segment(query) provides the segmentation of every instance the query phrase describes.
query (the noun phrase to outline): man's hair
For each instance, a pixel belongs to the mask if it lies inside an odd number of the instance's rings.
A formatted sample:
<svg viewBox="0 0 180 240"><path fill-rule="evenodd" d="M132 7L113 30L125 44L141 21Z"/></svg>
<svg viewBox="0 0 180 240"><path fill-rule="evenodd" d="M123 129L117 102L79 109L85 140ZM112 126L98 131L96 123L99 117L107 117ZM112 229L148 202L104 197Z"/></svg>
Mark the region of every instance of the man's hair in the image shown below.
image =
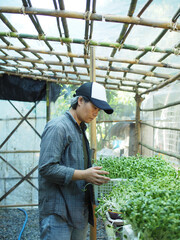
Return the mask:
<svg viewBox="0 0 180 240"><path fill-rule="evenodd" d="M71 101L71 105L69 106L73 109L76 109L78 104L78 98L81 96L75 96ZM85 102L89 102L90 100L86 97L82 96Z"/></svg>

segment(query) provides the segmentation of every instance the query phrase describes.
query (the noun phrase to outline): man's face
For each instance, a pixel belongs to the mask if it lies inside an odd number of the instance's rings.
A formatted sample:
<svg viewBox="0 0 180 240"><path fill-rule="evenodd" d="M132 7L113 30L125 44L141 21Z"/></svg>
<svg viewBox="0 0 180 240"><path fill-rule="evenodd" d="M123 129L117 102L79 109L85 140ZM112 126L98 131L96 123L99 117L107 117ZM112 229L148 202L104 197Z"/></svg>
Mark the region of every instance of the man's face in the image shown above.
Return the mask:
<svg viewBox="0 0 180 240"><path fill-rule="evenodd" d="M90 102L85 102L83 98L81 100L81 96L78 101L78 105L77 114L78 119L82 122L82 121L88 123L90 123L96 116L97 118L98 112L101 110L98 108L89 101Z"/></svg>

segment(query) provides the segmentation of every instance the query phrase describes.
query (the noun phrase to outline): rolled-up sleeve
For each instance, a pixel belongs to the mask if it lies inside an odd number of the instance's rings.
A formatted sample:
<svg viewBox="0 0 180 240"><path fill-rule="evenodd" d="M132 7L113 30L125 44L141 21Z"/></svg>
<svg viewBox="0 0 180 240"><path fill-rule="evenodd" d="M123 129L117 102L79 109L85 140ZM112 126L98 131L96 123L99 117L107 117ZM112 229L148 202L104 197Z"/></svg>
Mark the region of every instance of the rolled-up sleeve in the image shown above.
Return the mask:
<svg viewBox="0 0 180 240"><path fill-rule="evenodd" d="M72 179L75 169L70 167L64 166L61 161L62 156L63 152L64 151L67 144L66 134L64 128L60 126L54 126L56 125L51 126L47 125L42 136L41 145L40 157L39 162L39 174L45 178L49 181L57 184L64 185L69 184Z"/></svg>

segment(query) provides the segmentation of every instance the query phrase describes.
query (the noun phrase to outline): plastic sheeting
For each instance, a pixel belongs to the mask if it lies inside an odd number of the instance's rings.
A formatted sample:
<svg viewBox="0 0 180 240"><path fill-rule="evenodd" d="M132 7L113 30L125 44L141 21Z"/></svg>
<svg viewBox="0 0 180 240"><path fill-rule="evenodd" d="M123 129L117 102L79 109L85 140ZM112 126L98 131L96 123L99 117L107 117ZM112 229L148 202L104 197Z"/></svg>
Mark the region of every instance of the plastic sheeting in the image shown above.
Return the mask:
<svg viewBox="0 0 180 240"><path fill-rule="evenodd" d="M180 129L180 104L173 105L175 103L180 103L180 82L177 81L163 89L153 93L149 94L142 103L142 109L151 109L164 108L159 110L149 111L141 111L141 120L146 123L150 124L158 128L153 128L153 127L142 124L141 129L141 142L149 146L166 152L175 154L180 156L180 131L174 129ZM162 155L176 166L180 166L180 160L173 157ZM142 147L142 151L143 155L152 155L153 153L152 151L146 148ZM172 104L172 107L168 105Z"/></svg>
<svg viewBox="0 0 180 240"><path fill-rule="evenodd" d="M29 102L35 102L41 100L45 100L46 98L46 82L44 81L36 81L29 78L23 78L23 79L17 76L10 76L6 74L4 74L0 79L0 99L5 100L13 100ZM58 84L52 83L50 85L50 100L54 102L55 102L59 95L60 91L60 87Z"/></svg>

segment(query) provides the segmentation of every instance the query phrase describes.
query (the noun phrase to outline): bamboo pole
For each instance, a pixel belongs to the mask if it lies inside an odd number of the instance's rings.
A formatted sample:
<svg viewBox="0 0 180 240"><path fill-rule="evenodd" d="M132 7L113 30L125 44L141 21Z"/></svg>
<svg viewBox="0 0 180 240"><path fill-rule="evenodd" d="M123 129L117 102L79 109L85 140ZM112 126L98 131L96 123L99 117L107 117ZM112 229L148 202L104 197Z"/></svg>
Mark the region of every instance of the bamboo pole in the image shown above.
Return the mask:
<svg viewBox="0 0 180 240"><path fill-rule="evenodd" d="M145 99L140 96L141 95L136 94L135 98L136 104L136 116L135 120L136 118L135 127L135 140L136 138L135 145L135 152L136 154L140 153L139 143L140 141L140 106L142 102Z"/></svg>
<svg viewBox="0 0 180 240"><path fill-rule="evenodd" d="M10 153L14 154L17 153L40 153L40 150L15 150L13 151L0 151L1 154L5 154Z"/></svg>
<svg viewBox="0 0 180 240"><path fill-rule="evenodd" d="M64 31L65 38L69 38L69 32L66 18L62 17L61 20ZM64 1L62 0L58 2L60 3L59 4L60 10L64 11L65 10ZM71 53L71 45L69 44L65 45L67 46L67 52ZM70 57L70 62L73 64L74 61L72 57ZM75 71L77 71L76 66L73 65L74 72Z"/></svg>
<svg viewBox="0 0 180 240"><path fill-rule="evenodd" d="M134 123L136 121L134 120L99 120L101 121L96 121L97 124L104 123L120 123L118 122L126 123L126 122L130 123Z"/></svg>
<svg viewBox="0 0 180 240"><path fill-rule="evenodd" d="M27 119L27 117L25 120L27 124L31 127L36 134L41 138L41 135L39 133L34 127ZM13 107L19 114L22 118L23 116L23 115L16 107L9 99L9 102Z"/></svg>
<svg viewBox="0 0 180 240"><path fill-rule="evenodd" d="M169 22L153 20L144 18L134 17L115 15L108 14L102 15L94 13L90 13L88 17L88 15L86 11L85 13L80 12L61 10L53 10L38 8L32 8L27 7L23 8L15 7L1 7L0 10L1 13L9 13L24 14L33 15L31 14L38 15L42 15L55 17L70 18L81 19L85 20L89 19L90 20L103 21L103 19L108 22L112 22L123 23L139 25L143 26L159 28L168 29L175 31L176 31L180 30L180 25L179 23L175 24L173 22Z"/></svg>
<svg viewBox="0 0 180 240"><path fill-rule="evenodd" d="M89 40L88 45L93 46L107 47L111 48L115 48L120 49L118 48L126 49L134 51L140 51L165 53L169 53L177 55L180 55L180 51L176 49L162 49L158 47L150 46L146 46L144 47L127 44L123 44L123 47L120 43L102 42L98 42L93 40ZM0 32L0 36L3 37L22 38L28 39L53 41L57 42L66 43L84 44L87 44L86 40L82 39L64 38L55 37L51 36L39 35L28 34L11 32Z"/></svg>
<svg viewBox="0 0 180 240"><path fill-rule="evenodd" d="M114 15L108 14L110 15L105 15L105 21L109 22L126 23L137 25L145 26L150 27L158 28L169 29L174 31L178 31L180 28L180 24L176 24L172 22L159 21L155 20L136 17L120 16Z"/></svg>
<svg viewBox="0 0 180 240"><path fill-rule="evenodd" d="M124 23L119 36L117 40L115 41L121 44L121 46L123 46L122 42L123 44L125 40L123 41L125 34L126 33L129 26L129 24L125 23ZM129 7L128 16L131 17L132 17L136 7L137 1L137 0L134 1L132 0L130 5ZM110 56L113 57L114 57L117 51L117 48L113 48ZM106 76L105 81L107 80L109 75L110 75L110 71L108 68ZM112 66L113 62L111 61L109 61L108 67L110 68ZM119 50L120 52L120 47Z"/></svg>
<svg viewBox="0 0 180 240"><path fill-rule="evenodd" d="M9 166L18 174L22 177L24 177L24 175L19 172L14 166L7 161L1 156L0 157L2 161L3 161ZM28 179L25 179L29 184L37 190L39 189Z"/></svg>
<svg viewBox="0 0 180 240"><path fill-rule="evenodd" d="M163 61L170 56L170 53L168 53L166 54L157 61L161 62ZM174 49L178 49L176 50L180 49L180 42L174 46ZM151 72L155 70L156 68L156 66L152 67L150 70ZM142 77L145 79L146 77L147 76ZM180 11L179 9L179 13L180 15Z"/></svg>
<svg viewBox="0 0 180 240"><path fill-rule="evenodd" d="M165 151L155 148L152 147L141 142L139 142L140 146L141 144L142 146L147 148L148 149L158 153L161 153L168 156L174 157L178 159L180 159L180 155Z"/></svg>
<svg viewBox="0 0 180 240"><path fill-rule="evenodd" d="M38 169L38 166L37 166L33 168L26 176L22 177L22 179L15 184L12 188L7 191L9 192L7 192L2 196L0 197L0 201L1 201L13 191L24 181L35 171Z"/></svg>
<svg viewBox="0 0 180 240"><path fill-rule="evenodd" d="M23 58L19 57L7 56L0 56L0 59L5 60L13 60L25 62L43 64L48 65L63 66L67 66L71 67L74 66L84 68L90 68L90 67L89 63L87 66L86 64L63 62L64 63L57 61L45 61L41 59ZM99 70L106 71L108 70L114 72L125 72L130 73L152 77L163 78L171 78L172 76L168 74L158 73L150 72L142 70L125 68L115 67L111 67L109 68L105 66L96 66L96 69ZM48 68L48 72L52 70ZM19 67L21 68L21 64ZM17 67L16 64L15 67ZM180 78L180 76L177 77ZM35 69L37 68L32 68Z"/></svg>
<svg viewBox="0 0 180 240"><path fill-rule="evenodd" d="M127 31L129 25L128 23L124 23L124 24L121 31L119 36L117 40L115 41L122 44L122 39L123 39L125 34ZM134 13L137 3L137 0L132 0L130 6L129 5L128 17L132 17ZM117 49L114 48L112 51L110 56L113 57L116 53ZM112 64L110 60L109 66L110 68Z"/></svg>
<svg viewBox="0 0 180 240"><path fill-rule="evenodd" d="M84 38L87 42L89 40L89 36L88 35L90 26L89 22L91 21L88 19L86 19L85 22L85 29ZM89 13L90 11L90 1L88 0L86 2L86 9L85 11ZM85 46L84 49L84 55L88 55L88 50L89 52L88 46ZM87 61L86 57L85 59L84 57L84 63L87 64L88 64ZM87 67L87 71L89 74L89 70Z"/></svg>
<svg viewBox="0 0 180 240"><path fill-rule="evenodd" d="M109 79L115 80L117 83L118 84L120 83L119 80L123 82L123 81L127 82L142 83L151 84L155 85L159 84L159 82L154 80L134 79L115 76L109 75L108 78ZM2 66L18 68L24 68L29 70L33 70L35 69L41 71L39 72L45 71L49 71L49 69L48 68L34 67L36 68L23 65L12 64L8 63L7 64L3 63L1 63ZM43 77L42 75L42 74L33 73L33 76L31 72L30 73L24 72L21 71L21 74L27 77L37 78L38 80L38 76L41 76L43 80L44 78L44 77L48 77L52 78L52 75L47 74L43 74ZM58 73L71 74L76 75L76 72L70 71L65 71L51 68L51 72L53 72L56 79L65 77L64 76L60 76L56 74ZM89 76L89 74L87 73L77 72L78 75L83 76ZM96 73L96 78L105 78L105 75L97 74ZM9 74L14 72L15 75L18 75L18 73L13 71L5 70L3 70ZM87 81L87 78L86 80L81 79L80 81ZM68 79L74 79L69 77L68 77ZM57 82L55 79L54 82ZM77 76L76 79L77 81ZM108 81L107 82L108 84Z"/></svg>
<svg viewBox="0 0 180 240"><path fill-rule="evenodd" d="M90 30L89 39L93 38L92 37L93 31L94 22L93 19L90 23ZM92 7L92 14L95 14L96 12L96 0L93 0Z"/></svg>
<svg viewBox="0 0 180 240"><path fill-rule="evenodd" d="M167 80L155 87L153 87L140 94L142 96L144 94L146 94L153 91L158 90L171 83L175 81L180 78L180 72L175 75L171 77Z"/></svg>
<svg viewBox="0 0 180 240"><path fill-rule="evenodd" d="M80 85L84 82L89 82L89 80L84 80L86 81L79 80L75 81L75 80L70 81L68 78L68 80L60 78L57 77L56 79L48 77L40 76L29 75L21 73L12 72L10 71L6 71L5 73L12 75L20 76L21 78L25 77L30 78L34 80L38 80L42 81L42 80L44 81L64 84ZM134 93L134 90L129 88L127 87L129 86L123 87L119 85L115 86L113 86L110 84L106 84L106 89L113 90L117 90L121 91L130 92ZM102 82L98 81L98 82L102 84Z"/></svg>
<svg viewBox="0 0 180 240"><path fill-rule="evenodd" d="M30 19L33 24L39 35L44 35L43 29L42 29L38 19L36 15L34 14L30 14L32 15L28 15ZM47 40L45 39L44 41L48 48L51 50L53 49ZM28 7L28 5L26 1L23 2L23 7ZM60 59L57 55L58 60L60 60Z"/></svg>
<svg viewBox="0 0 180 240"><path fill-rule="evenodd" d="M18 119L18 117L16 118L7 118L9 119L4 118L0 118L0 121L8 121L17 120L21 120L20 116ZM26 119L30 120L43 119L45 118L43 117L29 117ZM1 74L0 76L1 78Z"/></svg>
<svg viewBox="0 0 180 240"><path fill-rule="evenodd" d="M50 82L46 82L46 121L48 122L50 119Z"/></svg>
<svg viewBox="0 0 180 240"><path fill-rule="evenodd" d="M123 82L127 82L142 83L157 85L160 83L158 82L153 80L135 79L119 77L118 77L110 75L108 77L109 80L114 80L117 85L122 85ZM18 76L18 75L22 74L22 76L30 77L36 80L37 79L41 80L38 78L42 76L42 80L49 80L46 78L52 79L52 75L46 74L44 72L43 77L41 72L41 74L35 73L32 74L31 72L29 73L21 71L20 74L17 72L8 70L4 70L5 73L9 74L11 73ZM53 76L58 80L53 79L52 81L53 81L57 83L59 79L64 78L66 78L62 75L58 75L57 73L61 73L74 75L78 74L80 76L89 76L89 74L87 73L78 72L76 73L72 71L65 71L51 68L51 72L55 75ZM33 70L35 69L41 71L39 72L45 71L49 71L49 69L48 68L44 68L36 67L37 68L22 65L10 64L9 63L7 64L1 63L2 66L18 68L24 68L29 70ZM78 80L77 76L76 78L68 77L68 79L79 81L87 81L87 79L82 79ZM98 74L97 73L96 78L104 78L107 76ZM137 86L137 88L140 88L142 86ZM108 79L106 83L108 84ZM120 84L120 80L122 83ZM102 81L98 81L101 82L102 84Z"/></svg>
<svg viewBox="0 0 180 240"><path fill-rule="evenodd" d="M3 72L6 74L17 76L19 76L22 78L30 78L34 80L37 80L57 83L58 84L67 84L78 85L83 83L84 82L88 82L90 81L86 79L82 79L76 80L76 78L61 76L56 75L54 78L50 75L47 75L43 74L43 76L39 74L32 75L25 72L15 73L17 72L8 71ZM134 84L121 84L114 82L107 81L109 82L106 82L106 88L109 89L120 90L125 91L134 92ZM142 87L140 85L138 89L145 88L147 89L147 87ZM103 84L103 82L101 81L97 81L101 84ZM140 90L139 92L141 92Z"/></svg>
<svg viewBox="0 0 180 240"><path fill-rule="evenodd" d="M0 13L0 17L1 19L9 29L13 32L17 32L17 31L8 20L2 13ZM21 45L25 46L27 49L29 46L23 39L19 38L17 39L23 44ZM33 53L36 57L40 59L41 58L37 53ZM8 43L7 46L8 44L8 46L12 44ZM21 52L20 54L22 55ZM26 57L25 54L24 56Z"/></svg>
<svg viewBox="0 0 180 240"><path fill-rule="evenodd" d="M96 118L91 122L90 126L91 134L91 147L93 151L93 159L96 159L97 146L96 137ZM95 66L95 49L94 47L90 47L90 81L92 82L96 82L95 71L96 67ZM95 226L90 226L90 240L96 240L97 229L97 222L95 214L95 210L96 206L94 202L93 207L94 225Z"/></svg>
<svg viewBox="0 0 180 240"><path fill-rule="evenodd" d="M179 128L175 128L165 127L155 126L155 125L140 121L140 125L141 124L152 127L153 128L165 130L179 131L180 131L180 129Z"/></svg>
<svg viewBox="0 0 180 240"><path fill-rule="evenodd" d="M95 57L96 60L103 61L108 61L120 63L125 63L141 65L155 66L156 67L169 68L180 69L180 64L176 64L159 62L144 61L137 59L131 59L133 60L126 59L122 59L111 57ZM22 52L39 53L46 54L50 55L61 56L79 58L86 59L90 59L90 56L88 55L79 54L75 54L71 52L63 53L64 52L49 51L36 49L30 48L23 48L14 46L10 46L0 45L0 49L14 50L19 52L24 51Z"/></svg>
<svg viewBox="0 0 180 240"><path fill-rule="evenodd" d="M18 180L22 178L19 177L0 177L0 180ZM38 177L28 177L29 180L34 180L34 179L38 180ZM37 189L38 191L38 188Z"/></svg>
<svg viewBox="0 0 180 240"><path fill-rule="evenodd" d="M16 204L12 205L0 205L0 208L6 208L11 207L9 208L16 207L14 208L21 207L35 207L39 205L37 204Z"/></svg>
<svg viewBox="0 0 180 240"><path fill-rule="evenodd" d="M154 0L148 0L145 4L144 6L140 11L137 16L137 17L141 17L141 16L144 12L149 6L152 2ZM127 31L125 33L122 39L121 38L121 43L122 45L125 41L127 37L131 31L134 26L134 24L131 24Z"/></svg>
<svg viewBox="0 0 180 240"><path fill-rule="evenodd" d="M164 36L167 32L168 31L167 29L163 29L159 35L157 37L151 44L151 46L155 47L157 44ZM172 21L173 23L177 23L176 22L179 16L180 12L180 7L172 18L171 22ZM139 59L145 55L146 55L147 52L145 51L143 52L135 58L138 59ZM158 61L160 62L162 61L170 55L170 53L168 53L164 55L162 59L161 57ZM179 46L177 45L173 48L176 49L176 47L179 48ZM127 68L129 68L133 65L131 64L127 66L129 67ZM150 70L153 71L154 71L155 68L154 68L152 69ZM126 73L124 73L124 78L126 75ZM144 80L146 77L147 76L144 76Z"/></svg>
<svg viewBox="0 0 180 240"><path fill-rule="evenodd" d="M32 108L28 111L24 117L23 116L21 120L17 125L10 133L6 138L0 145L0 150L4 145L14 133L23 122L27 117L33 110L36 106L38 103L35 103L33 107L32 105Z"/></svg>
<svg viewBox="0 0 180 240"><path fill-rule="evenodd" d="M180 104L180 101L175 101L177 102L170 103L160 107L147 109L139 109L142 111L155 111L164 109L170 107L175 106Z"/></svg>

